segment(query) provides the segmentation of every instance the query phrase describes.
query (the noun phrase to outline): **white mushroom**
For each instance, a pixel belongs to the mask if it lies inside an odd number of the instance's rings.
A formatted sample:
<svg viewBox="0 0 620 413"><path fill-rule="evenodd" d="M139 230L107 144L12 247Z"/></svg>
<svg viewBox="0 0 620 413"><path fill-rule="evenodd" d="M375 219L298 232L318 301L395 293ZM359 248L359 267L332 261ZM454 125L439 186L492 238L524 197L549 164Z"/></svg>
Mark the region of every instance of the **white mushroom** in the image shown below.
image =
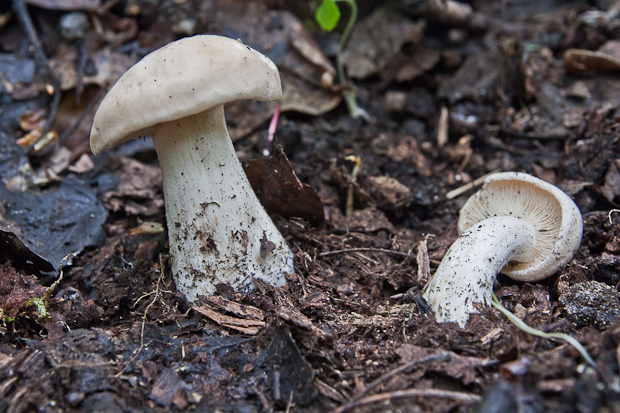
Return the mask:
<svg viewBox="0 0 620 413"><path fill-rule="evenodd" d="M152 135L162 171L172 268L177 287L193 303L200 295L213 295L218 284L228 285L237 290L247 290L254 287L253 279L259 279L273 286L285 285L285 274L293 272L293 254L274 224L257 199L237 157L226 127L223 104L242 99L275 100L281 98L281 82L277 67L265 56L238 41L219 36L199 35L174 42L149 54L127 71L111 89L101 103L95 115L90 142L93 153L98 154L106 147L140 136Z"/></svg>
<svg viewBox="0 0 620 413"><path fill-rule="evenodd" d="M582 218L578 208L569 196L558 188L537 178L523 173L507 172L490 175L486 178L483 188L470 198L460 211L458 227L459 237L447 252L434 275L425 288L423 296L434 312L437 322L456 322L463 328L472 313L477 312L477 306L490 306L493 283L499 271L516 280L529 282L538 281L551 275L571 260L580 243L583 230Z"/></svg>

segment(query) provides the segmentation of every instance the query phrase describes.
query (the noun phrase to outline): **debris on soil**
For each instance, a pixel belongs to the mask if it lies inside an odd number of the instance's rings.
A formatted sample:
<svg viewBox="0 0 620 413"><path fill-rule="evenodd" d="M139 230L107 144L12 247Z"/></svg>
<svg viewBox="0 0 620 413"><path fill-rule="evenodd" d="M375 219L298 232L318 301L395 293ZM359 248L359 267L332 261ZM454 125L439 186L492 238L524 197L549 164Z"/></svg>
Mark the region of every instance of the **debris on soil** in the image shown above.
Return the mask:
<svg viewBox="0 0 620 413"><path fill-rule="evenodd" d="M620 279L620 93L617 2L396 0L388 7L381 2L359 2L359 21L345 48L348 75L356 77L357 101L370 115L369 121L349 118L334 66L341 30L322 32L313 24L317 3L303 0L166 1L18 0L0 5L0 283L4 312L31 316L0 324L0 411L67 411L376 412L619 411ZM237 38L270 57L279 66L284 90L275 138L283 145L269 159L263 156L275 103L239 101L226 107L235 148L268 211L294 253L295 270L280 289L257 283L255 290L243 295L222 284L193 308L175 288L170 268L160 169L149 137L128 143L100 157L91 156L88 143L93 114L103 93L128 67L153 50L182 37L206 33ZM559 340L533 336L516 328L494 307L473 315L465 327L437 324L420 293L457 235L456 223L460 209L485 175L499 171L524 171L558 186L572 197L583 214L584 234L575 258L546 281L524 284L500 276L495 291L503 305L534 329L569 334L582 343L599 367L588 367L576 351ZM27 300L40 296L64 256L76 253L46 306L48 317L39 324ZM269 254L269 239L263 239L263 254Z"/></svg>
<svg viewBox="0 0 620 413"><path fill-rule="evenodd" d="M22 312L30 307L35 307L34 314L37 314L37 300L41 300L45 296L46 288L40 284L37 277L33 275L26 275L20 274L9 264L4 264L0 266L0 320L4 323L14 319L19 315L23 315Z"/></svg>
<svg viewBox="0 0 620 413"><path fill-rule="evenodd" d="M612 287L604 283L593 280L583 282L575 285L569 288L560 295L558 301L563 304L569 320L579 326L593 325L602 330L611 327L620 314L620 293Z"/></svg>
<svg viewBox="0 0 620 413"><path fill-rule="evenodd" d="M80 254L86 247L101 246L106 237L101 226L107 218L107 211L95 196L91 188L74 176L68 176L60 182L57 188L36 193L8 190L0 181L0 198L4 201L0 205L0 228L17 236L32 252L45 259L57 270L63 258L71 253ZM8 251L9 256L20 256L18 252ZM8 244L7 248L15 244ZM24 265L22 262L15 265Z"/></svg>

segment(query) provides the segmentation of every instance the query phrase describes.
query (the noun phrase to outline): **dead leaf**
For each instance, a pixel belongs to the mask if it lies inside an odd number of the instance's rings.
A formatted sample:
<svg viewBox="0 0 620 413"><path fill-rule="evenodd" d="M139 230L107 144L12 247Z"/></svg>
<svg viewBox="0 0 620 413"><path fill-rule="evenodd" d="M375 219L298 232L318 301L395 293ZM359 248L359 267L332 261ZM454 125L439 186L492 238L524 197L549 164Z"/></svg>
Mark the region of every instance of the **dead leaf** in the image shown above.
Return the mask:
<svg viewBox="0 0 620 413"><path fill-rule="evenodd" d="M383 212L373 207L369 207L361 210L354 210L353 214L348 221L348 226L351 231L356 231L371 232L378 231L383 229L393 233L394 227L393 225Z"/></svg>
<svg viewBox="0 0 620 413"><path fill-rule="evenodd" d="M416 259L417 263L417 279L416 281L419 286L423 286L429 281L430 277L430 259L428 253L427 243L430 235L426 233L420 240L418 244L418 250Z"/></svg>
<svg viewBox="0 0 620 413"><path fill-rule="evenodd" d="M89 154L82 154L74 164L68 167L70 171L78 174L88 172L94 168L94 164Z"/></svg>
<svg viewBox="0 0 620 413"><path fill-rule="evenodd" d="M101 245L106 238L101 225L107 220L107 212L95 195L91 187L70 174L62 179L54 190L42 192L10 192L0 181L0 198L4 200L0 205L0 229L12 232L33 252L45 258L56 268L69 253L79 254L85 247Z"/></svg>
<svg viewBox="0 0 620 413"><path fill-rule="evenodd" d="M564 52L563 58L564 66L569 73L581 74L588 71L603 72L617 71L620 70L620 59L614 57L602 52L577 49L569 49Z"/></svg>
<svg viewBox="0 0 620 413"><path fill-rule="evenodd" d="M601 187L601 191L607 200L611 203L613 203L615 198L620 194L620 173L617 166L618 160L614 161L616 162L611 162L609 166L608 170L605 176L605 184Z"/></svg>
<svg viewBox="0 0 620 413"><path fill-rule="evenodd" d="M83 85L95 84L103 88L106 88L116 82L121 75L137 62L136 58L126 54L113 51L109 45L96 52L92 57L93 62L97 71L96 75L92 76L85 76L82 80ZM50 65L53 71L58 78L61 84L61 90L66 91L75 88L77 84L78 77L76 69L76 52L73 46L66 45L58 49L55 55L50 61Z"/></svg>
<svg viewBox="0 0 620 413"><path fill-rule="evenodd" d="M475 102L488 101L492 98L491 94L496 88L502 72L502 63L499 53L491 51L482 51L469 56L455 75L446 78L440 82L437 97L441 99L445 99L452 104L462 100L468 99Z"/></svg>
<svg viewBox="0 0 620 413"><path fill-rule="evenodd" d="M404 43L419 40L421 27L415 24L401 13L394 10L389 7L383 7L378 9L355 26L343 55L343 61L351 78L363 79L382 72L383 68L387 65L400 50Z"/></svg>
<svg viewBox="0 0 620 413"><path fill-rule="evenodd" d="M226 5L222 5L215 17L223 34L234 33L234 37L238 38L270 57L279 68L282 82L283 94L280 104L282 112L295 111L315 116L319 116L335 108L342 100L341 94L333 89L333 83L324 81L336 73L333 65L310 35L302 22L292 13L282 10L268 10L265 4L256 2L236 1L229 1ZM230 136L235 141L245 136L270 119L274 110L275 104L252 101L238 101L226 106L226 111Z"/></svg>
<svg viewBox="0 0 620 413"><path fill-rule="evenodd" d="M120 180L113 190L105 192L101 199L108 210L116 211L122 210L131 215L142 215L151 216L157 214L164 205L162 190L162 181L160 168L156 166L144 164L131 158L120 158L121 167L116 174ZM128 199L134 202L128 202L127 199Z"/></svg>
<svg viewBox="0 0 620 413"><path fill-rule="evenodd" d="M281 146L275 146L272 156L257 160L243 162L243 167L254 190L265 209L271 213L278 213L284 217L299 217L317 225L324 221L323 203L314 189L308 185L301 183L295 174Z"/></svg>
<svg viewBox="0 0 620 413"><path fill-rule="evenodd" d="M169 407L173 401L179 401L175 396L179 390L184 390L187 386L183 380L181 380L177 373L172 368L164 368L155 382L151 391L150 397L160 405L165 407Z"/></svg>

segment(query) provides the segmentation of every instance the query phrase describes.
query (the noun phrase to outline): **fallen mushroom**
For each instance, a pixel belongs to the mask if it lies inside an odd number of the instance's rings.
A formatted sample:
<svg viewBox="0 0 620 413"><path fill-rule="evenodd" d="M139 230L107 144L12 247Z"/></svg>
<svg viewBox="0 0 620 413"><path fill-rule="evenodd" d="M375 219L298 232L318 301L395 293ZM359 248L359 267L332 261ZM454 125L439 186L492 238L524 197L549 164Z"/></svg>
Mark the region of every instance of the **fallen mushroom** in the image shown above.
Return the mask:
<svg viewBox="0 0 620 413"><path fill-rule="evenodd" d="M558 188L537 178L523 173L506 172L489 175L485 180L483 188L470 198L460 211L458 227L459 237L446 253L434 275L424 289L423 296L434 311L436 322L456 322L463 328L467 322L470 314L477 312L477 305L490 306L493 282L500 271L515 280L527 282L539 281L551 275L571 260L580 243L583 230L582 218L578 208L569 196Z"/></svg>
<svg viewBox="0 0 620 413"><path fill-rule="evenodd" d="M229 285L238 291L254 288L253 280L257 279L274 286L281 286L286 282L285 274L293 272L293 253L256 197L241 166L227 131L223 107L226 103L241 99L276 100L281 97L281 83L278 69L270 59L238 41L219 36L198 35L173 42L147 55L127 71L108 92L96 112L90 138L91 149L96 156L106 147L145 135L152 136L162 172L172 267L177 289L185 294L190 302L194 302L202 295L213 295L218 284Z"/></svg>

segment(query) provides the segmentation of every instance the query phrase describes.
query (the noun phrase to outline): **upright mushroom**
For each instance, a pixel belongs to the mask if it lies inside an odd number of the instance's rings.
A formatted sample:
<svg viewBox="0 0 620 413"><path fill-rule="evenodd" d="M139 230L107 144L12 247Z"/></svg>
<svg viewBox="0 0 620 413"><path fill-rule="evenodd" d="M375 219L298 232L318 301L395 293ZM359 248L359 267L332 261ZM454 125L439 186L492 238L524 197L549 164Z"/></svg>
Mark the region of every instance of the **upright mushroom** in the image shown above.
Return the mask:
<svg viewBox="0 0 620 413"><path fill-rule="evenodd" d="M218 284L226 284L237 290L253 289L253 280L258 279L277 287L286 282L285 274L293 272L293 254L255 195L237 157L228 133L224 116L224 104L241 99L276 100L281 97L281 83L278 69L270 59L238 41L215 35L198 35L173 42L147 55L127 71L108 92L96 112L91 132L90 145L94 154L98 154L106 147L145 135L152 136L162 171L172 268L177 288L192 302L202 295L213 295Z"/></svg>
<svg viewBox="0 0 620 413"><path fill-rule="evenodd" d="M571 260L580 243L583 230L582 218L578 208L569 196L558 188L537 178L523 173L507 172L490 175L485 181L483 188L471 197L461 209L458 223L459 237L446 253L433 277L425 287L423 296L434 312L437 322L456 322L463 328L467 322L471 313L477 312L475 304L489 306L494 279L500 271L518 281L538 281L551 275Z"/></svg>

